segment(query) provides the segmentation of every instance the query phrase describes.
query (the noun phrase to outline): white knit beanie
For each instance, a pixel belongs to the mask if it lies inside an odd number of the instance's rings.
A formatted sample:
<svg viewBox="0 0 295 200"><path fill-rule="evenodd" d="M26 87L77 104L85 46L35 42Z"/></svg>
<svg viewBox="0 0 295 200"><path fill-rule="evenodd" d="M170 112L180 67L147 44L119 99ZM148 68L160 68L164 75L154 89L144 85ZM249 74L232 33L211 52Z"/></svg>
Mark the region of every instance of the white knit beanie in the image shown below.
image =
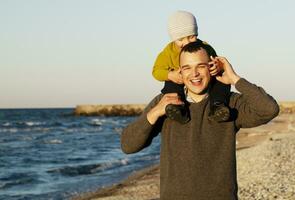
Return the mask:
<svg viewBox="0 0 295 200"><path fill-rule="evenodd" d="M168 32L170 37L172 41L174 41L181 38L192 35L198 35L198 28L196 20L193 14L190 13L186 11L177 11L170 16L168 20Z"/></svg>

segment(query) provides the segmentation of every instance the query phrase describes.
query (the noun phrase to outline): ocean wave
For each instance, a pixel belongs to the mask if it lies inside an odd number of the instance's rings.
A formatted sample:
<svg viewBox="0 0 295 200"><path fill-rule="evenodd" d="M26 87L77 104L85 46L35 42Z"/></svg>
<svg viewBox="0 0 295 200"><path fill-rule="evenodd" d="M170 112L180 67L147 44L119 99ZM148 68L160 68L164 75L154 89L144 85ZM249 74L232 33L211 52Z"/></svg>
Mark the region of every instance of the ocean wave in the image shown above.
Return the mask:
<svg viewBox="0 0 295 200"><path fill-rule="evenodd" d="M130 162L133 165L144 165L146 163L150 163L155 161L159 161L160 157L160 155L156 154L158 155L140 155L133 157L131 161ZM129 163L129 161L127 162Z"/></svg>
<svg viewBox="0 0 295 200"><path fill-rule="evenodd" d="M121 135L121 134L123 130L123 128L121 127L116 127L115 126L114 131L120 135Z"/></svg>
<svg viewBox="0 0 295 200"><path fill-rule="evenodd" d="M136 159L138 161L147 161L156 160L160 158L160 155L148 155L146 156L142 156Z"/></svg>
<svg viewBox="0 0 295 200"><path fill-rule="evenodd" d="M54 139L50 140L45 140L44 143L47 144L61 144L64 142L61 140L57 139Z"/></svg>
<svg viewBox="0 0 295 200"><path fill-rule="evenodd" d="M16 124L21 127L27 127L38 126L45 125L45 123L44 122L34 121L20 121L22 122L17 122Z"/></svg>
<svg viewBox="0 0 295 200"><path fill-rule="evenodd" d="M95 118L97 119L91 119L90 122L87 123L88 125L93 126L102 126L105 122L106 124L106 120L104 119L99 119Z"/></svg>
<svg viewBox="0 0 295 200"><path fill-rule="evenodd" d="M71 161L75 162L79 162L84 161L88 159L88 157L69 157L71 158L67 158L67 161L73 162Z"/></svg>
<svg viewBox="0 0 295 200"><path fill-rule="evenodd" d="M6 122L2 123L3 128L4 127L7 127L11 125L11 123L7 122Z"/></svg>
<svg viewBox="0 0 295 200"><path fill-rule="evenodd" d="M22 136L22 140L25 141L31 141L35 139L31 136Z"/></svg>
<svg viewBox="0 0 295 200"><path fill-rule="evenodd" d="M4 189L18 185L22 185L32 183L38 181L35 176L29 173L14 173L2 178L1 176L0 181L0 189Z"/></svg>
<svg viewBox="0 0 295 200"><path fill-rule="evenodd" d="M108 118L104 119L98 118L91 119L90 121L86 122L87 125L94 126L103 126L111 128L116 127L125 127L127 122L129 121L124 119L123 119L115 117L116 118Z"/></svg>
<svg viewBox="0 0 295 200"><path fill-rule="evenodd" d="M57 127L64 126L64 124L62 122L54 121L50 123L49 122L48 126L53 127Z"/></svg>
<svg viewBox="0 0 295 200"><path fill-rule="evenodd" d="M41 131L43 132L49 130L48 126L47 126L46 122L34 121L20 121L16 122L6 122L1 124L1 127L4 127L2 128L0 128L0 132L5 132L14 133L20 131L28 132L33 131Z"/></svg>
<svg viewBox="0 0 295 200"><path fill-rule="evenodd" d="M25 128L20 130L23 132L39 132L37 133L41 132L44 133L48 132L52 130L52 128L44 127L34 127L30 128Z"/></svg>
<svg viewBox="0 0 295 200"><path fill-rule="evenodd" d="M30 128L26 127L28 128L2 128L0 129L0 133L16 133L21 131L22 132L43 132L43 133L51 131L51 129L46 127L34 127Z"/></svg>
<svg viewBox="0 0 295 200"><path fill-rule="evenodd" d="M16 128L2 128L4 129L0 129L0 133L14 133L18 132L18 129Z"/></svg>
<svg viewBox="0 0 295 200"><path fill-rule="evenodd" d="M57 173L66 176L76 176L93 174L106 170L113 169L111 168L116 168L120 166L126 165L129 163L128 159L121 159L119 160L113 161L105 163L94 164L82 165L72 166L68 166L60 168L49 170L46 172L51 173Z"/></svg>
<svg viewBox="0 0 295 200"><path fill-rule="evenodd" d="M119 126L123 126L123 127L125 126L132 121L134 117L123 117L125 118L120 117L117 117L113 118L109 119L109 120L108 122L113 125Z"/></svg>

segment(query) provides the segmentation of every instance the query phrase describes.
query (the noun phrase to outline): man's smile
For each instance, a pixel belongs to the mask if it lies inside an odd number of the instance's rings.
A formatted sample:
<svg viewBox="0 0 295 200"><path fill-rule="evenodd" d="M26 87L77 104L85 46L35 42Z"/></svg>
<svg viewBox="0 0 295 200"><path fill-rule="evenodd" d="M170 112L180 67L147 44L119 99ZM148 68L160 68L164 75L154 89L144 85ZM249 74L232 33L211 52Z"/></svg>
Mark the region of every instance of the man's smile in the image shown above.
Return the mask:
<svg viewBox="0 0 295 200"><path fill-rule="evenodd" d="M200 86L202 82L202 78L198 77L199 78L194 78L190 79L190 83L195 86Z"/></svg>

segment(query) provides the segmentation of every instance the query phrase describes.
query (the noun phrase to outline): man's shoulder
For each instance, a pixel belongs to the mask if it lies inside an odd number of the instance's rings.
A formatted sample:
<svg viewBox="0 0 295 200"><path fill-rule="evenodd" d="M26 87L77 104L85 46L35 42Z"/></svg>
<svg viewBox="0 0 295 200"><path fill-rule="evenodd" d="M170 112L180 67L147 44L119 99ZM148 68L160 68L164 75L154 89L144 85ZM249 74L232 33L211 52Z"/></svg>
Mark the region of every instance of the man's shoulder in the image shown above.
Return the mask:
<svg viewBox="0 0 295 200"><path fill-rule="evenodd" d="M157 95L149 102L152 103L153 102L157 104L162 98L162 97L165 95L161 93Z"/></svg>
<svg viewBox="0 0 295 200"><path fill-rule="evenodd" d="M229 98L229 106L233 108L235 107L238 100L241 96L243 94L236 92L231 92Z"/></svg>
<svg viewBox="0 0 295 200"><path fill-rule="evenodd" d="M161 94L156 95L147 105L145 109L145 111L149 110L154 107L154 106L158 104L158 103L162 98L164 95L160 93Z"/></svg>
<svg viewBox="0 0 295 200"><path fill-rule="evenodd" d="M161 94L157 94L151 101L152 103L154 101L159 102L164 95L165 94L159 93Z"/></svg>

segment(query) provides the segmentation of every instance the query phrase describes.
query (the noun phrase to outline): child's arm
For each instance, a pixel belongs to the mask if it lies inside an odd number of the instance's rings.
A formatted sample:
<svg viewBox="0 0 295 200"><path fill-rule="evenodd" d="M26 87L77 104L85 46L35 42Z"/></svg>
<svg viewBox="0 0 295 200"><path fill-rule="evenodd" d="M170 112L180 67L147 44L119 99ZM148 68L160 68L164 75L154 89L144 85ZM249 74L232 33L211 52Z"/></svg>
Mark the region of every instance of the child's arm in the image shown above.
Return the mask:
<svg viewBox="0 0 295 200"><path fill-rule="evenodd" d="M183 81L182 76L180 72L180 69L176 70L171 69L168 67L163 66L159 65L154 65L153 72L153 74L154 78L160 81L171 81L178 84L183 84ZM172 71L169 71L170 70Z"/></svg>
<svg viewBox="0 0 295 200"><path fill-rule="evenodd" d="M211 56L210 57L211 61L209 63L209 71L211 76L215 76L219 74L222 70L222 69L219 62L213 58L217 57L217 54L214 48L206 42L204 41L202 41L204 45L205 43L207 50L207 52L208 50Z"/></svg>
<svg viewBox="0 0 295 200"><path fill-rule="evenodd" d="M165 51L162 51L158 56L155 62L152 73L155 79L161 81L170 81L174 82L178 84L182 84L183 83L181 74L180 73L180 69L176 70L173 68L169 67L170 64L169 63L170 58L169 57Z"/></svg>
<svg viewBox="0 0 295 200"><path fill-rule="evenodd" d="M178 70L174 70L169 72L168 75L168 80L178 84L183 84L183 80L182 76L180 72L180 67Z"/></svg>
<svg viewBox="0 0 295 200"><path fill-rule="evenodd" d="M169 59L167 55L166 56L164 51L162 51L158 56L154 64L153 70L152 73L154 78L159 81L165 81L169 80L168 78L168 74L170 70L169 65L170 64L166 61Z"/></svg>

